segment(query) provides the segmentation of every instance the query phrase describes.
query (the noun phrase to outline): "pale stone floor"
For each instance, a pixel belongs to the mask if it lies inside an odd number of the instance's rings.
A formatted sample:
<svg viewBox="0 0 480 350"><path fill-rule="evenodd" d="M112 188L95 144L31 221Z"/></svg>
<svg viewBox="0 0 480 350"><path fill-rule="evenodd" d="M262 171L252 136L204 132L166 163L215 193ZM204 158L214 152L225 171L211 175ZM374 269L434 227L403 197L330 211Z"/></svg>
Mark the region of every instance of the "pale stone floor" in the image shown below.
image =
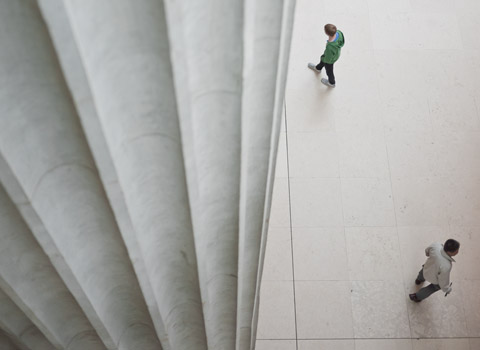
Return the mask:
<svg viewBox="0 0 480 350"><path fill-rule="evenodd" d="M296 15L286 96L284 125L281 136L268 242L262 288L257 350L480 350L480 0L297 0ZM453 292L447 298L440 291L418 305L408 301L408 293L415 291L414 278L424 259L424 248L433 241L443 241L450 237L458 239L462 245L452 272ZM346 45L335 68L338 87L332 89L320 84L320 77L306 67L308 62L316 63L326 43L322 25L331 22L345 33Z"/></svg>

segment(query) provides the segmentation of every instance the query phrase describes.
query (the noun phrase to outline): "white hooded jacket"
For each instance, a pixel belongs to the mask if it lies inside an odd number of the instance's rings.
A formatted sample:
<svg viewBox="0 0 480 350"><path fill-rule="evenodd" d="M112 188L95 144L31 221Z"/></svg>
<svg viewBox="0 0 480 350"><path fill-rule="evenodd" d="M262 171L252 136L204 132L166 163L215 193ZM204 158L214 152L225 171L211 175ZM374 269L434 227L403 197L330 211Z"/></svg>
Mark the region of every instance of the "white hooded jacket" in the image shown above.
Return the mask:
<svg viewBox="0 0 480 350"><path fill-rule="evenodd" d="M452 264L455 260L447 254L444 250L443 244L439 243L434 243L425 249L425 253L428 258L424 265L423 270L423 274L425 279L429 282L433 284L439 285L441 289L445 292L449 292L450 278L450 272L452 268Z"/></svg>

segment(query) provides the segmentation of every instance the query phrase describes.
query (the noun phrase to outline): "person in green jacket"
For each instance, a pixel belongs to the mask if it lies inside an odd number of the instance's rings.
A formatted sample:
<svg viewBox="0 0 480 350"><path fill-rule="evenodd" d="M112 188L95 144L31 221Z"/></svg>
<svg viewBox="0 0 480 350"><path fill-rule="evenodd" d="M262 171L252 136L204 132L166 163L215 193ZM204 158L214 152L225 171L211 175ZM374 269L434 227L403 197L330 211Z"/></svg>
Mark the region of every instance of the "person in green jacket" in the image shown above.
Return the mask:
<svg viewBox="0 0 480 350"><path fill-rule="evenodd" d="M343 33L337 29L335 25L331 24L327 24L323 27L328 38L326 46L324 53L320 58L320 62L316 65L312 63L308 63L308 67L317 73L320 73L322 68L325 67L328 78L328 80L323 78L321 80L322 83L330 87L335 87L335 78L333 70L333 66L335 62L339 59L341 52L341 48L344 46L345 40Z"/></svg>

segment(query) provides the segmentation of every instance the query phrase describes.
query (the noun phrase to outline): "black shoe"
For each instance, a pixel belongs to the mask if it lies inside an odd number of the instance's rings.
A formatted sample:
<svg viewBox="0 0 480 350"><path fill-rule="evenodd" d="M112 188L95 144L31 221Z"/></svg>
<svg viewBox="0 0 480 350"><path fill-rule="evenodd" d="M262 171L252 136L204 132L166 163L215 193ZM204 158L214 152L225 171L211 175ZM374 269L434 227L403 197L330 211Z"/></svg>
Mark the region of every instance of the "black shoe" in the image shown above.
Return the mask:
<svg viewBox="0 0 480 350"><path fill-rule="evenodd" d="M421 281L418 279L416 279L415 282L416 285L419 285L423 283L425 281Z"/></svg>
<svg viewBox="0 0 480 350"><path fill-rule="evenodd" d="M422 302L421 301L420 299L419 301L415 293L413 294L409 294L409 296L410 300L411 300L418 303L418 302Z"/></svg>

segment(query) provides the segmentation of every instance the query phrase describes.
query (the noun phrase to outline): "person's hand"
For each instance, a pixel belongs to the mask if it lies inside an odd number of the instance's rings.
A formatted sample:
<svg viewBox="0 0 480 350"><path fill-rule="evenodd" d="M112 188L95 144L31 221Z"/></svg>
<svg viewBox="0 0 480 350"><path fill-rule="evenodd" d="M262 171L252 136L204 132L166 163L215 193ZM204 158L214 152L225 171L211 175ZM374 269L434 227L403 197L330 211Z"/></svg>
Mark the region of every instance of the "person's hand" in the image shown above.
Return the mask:
<svg viewBox="0 0 480 350"><path fill-rule="evenodd" d="M449 286L446 292L445 296L446 296L451 293L452 289L452 288L453 287Z"/></svg>

